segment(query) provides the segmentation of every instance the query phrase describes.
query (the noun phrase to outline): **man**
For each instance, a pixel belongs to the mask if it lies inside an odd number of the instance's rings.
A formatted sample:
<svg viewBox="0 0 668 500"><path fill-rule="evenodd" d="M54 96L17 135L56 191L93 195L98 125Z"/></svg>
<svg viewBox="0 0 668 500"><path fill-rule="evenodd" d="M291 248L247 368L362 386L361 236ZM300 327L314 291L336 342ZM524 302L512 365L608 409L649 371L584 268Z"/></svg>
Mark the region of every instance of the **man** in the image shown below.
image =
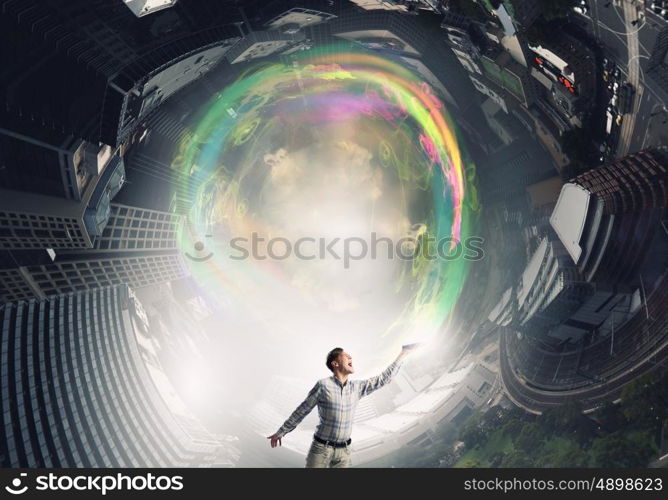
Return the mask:
<svg viewBox="0 0 668 500"><path fill-rule="evenodd" d="M364 380L348 380L349 375L354 373L352 357L341 348L335 348L327 354L326 365L334 374L330 377L319 380L311 390L305 399L279 429L276 433L269 437L272 448L281 445L283 436L294 429L311 411L317 404L320 422L315 431L314 438L306 459L306 468L337 467L350 467L351 463L350 437L356 408L360 398L369 394L390 382L399 369L403 360L418 344L404 345L398 357L380 375Z"/></svg>

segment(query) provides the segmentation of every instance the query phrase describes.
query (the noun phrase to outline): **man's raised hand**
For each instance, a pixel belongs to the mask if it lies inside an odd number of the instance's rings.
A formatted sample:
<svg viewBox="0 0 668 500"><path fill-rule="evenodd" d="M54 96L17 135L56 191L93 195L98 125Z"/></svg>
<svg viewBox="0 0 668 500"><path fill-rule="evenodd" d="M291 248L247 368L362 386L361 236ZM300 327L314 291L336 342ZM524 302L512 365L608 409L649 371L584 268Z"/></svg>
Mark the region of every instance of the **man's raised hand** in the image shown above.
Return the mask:
<svg viewBox="0 0 668 500"><path fill-rule="evenodd" d="M281 443L282 438L283 437L278 434L274 434L266 438L270 439L271 447L274 448L277 446L282 446L282 441Z"/></svg>

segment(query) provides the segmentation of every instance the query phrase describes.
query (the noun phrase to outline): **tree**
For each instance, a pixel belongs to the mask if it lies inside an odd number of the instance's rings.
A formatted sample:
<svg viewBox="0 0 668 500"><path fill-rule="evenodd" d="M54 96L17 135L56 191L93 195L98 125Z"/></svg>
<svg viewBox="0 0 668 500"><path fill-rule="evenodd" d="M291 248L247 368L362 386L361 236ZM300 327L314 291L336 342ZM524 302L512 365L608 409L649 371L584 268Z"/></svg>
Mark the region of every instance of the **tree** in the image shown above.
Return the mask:
<svg viewBox="0 0 668 500"><path fill-rule="evenodd" d="M615 404L607 400L600 409L595 412L595 416L599 419L603 428L610 433L621 429L627 425L627 420L621 409L620 405Z"/></svg>
<svg viewBox="0 0 668 500"><path fill-rule="evenodd" d="M516 468L533 467L537 464L524 453L518 450L514 450L511 452L506 454L501 462L500 466L504 468Z"/></svg>
<svg viewBox="0 0 668 500"><path fill-rule="evenodd" d="M512 438L516 438L520 433L525 425L522 421L518 420L511 420L506 422L502 428L501 431L503 434Z"/></svg>
<svg viewBox="0 0 668 500"><path fill-rule="evenodd" d="M619 432L606 437L595 440L589 452L589 465L593 467L612 468L646 467L651 459L658 451L651 434L640 432L636 432L625 435Z"/></svg>
<svg viewBox="0 0 668 500"><path fill-rule="evenodd" d="M470 417L464 425L460 434L460 439L466 443L466 447L470 449L483 443L488 437L483 424L482 416L479 412Z"/></svg>
<svg viewBox="0 0 668 500"><path fill-rule="evenodd" d="M568 440L567 442L560 445L556 449L544 452L539 456L537 461L540 467L553 468L573 468L586 467L588 460L588 455L580 446L576 440Z"/></svg>
<svg viewBox="0 0 668 500"><path fill-rule="evenodd" d="M571 400L559 406L546 410L539 418L540 423L548 434L556 433L557 434L568 433L577 430L582 416L582 405L577 401Z"/></svg>
<svg viewBox="0 0 668 500"><path fill-rule="evenodd" d="M462 465L462 467L467 468L479 468L481 465L480 461L476 459L467 459Z"/></svg>
<svg viewBox="0 0 668 500"><path fill-rule="evenodd" d="M526 423L519 435L516 439L514 445L515 450L521 451L527 455L531 455L537 451L542 445L545 439L544 431L541 426L536 423Z"/></svg>

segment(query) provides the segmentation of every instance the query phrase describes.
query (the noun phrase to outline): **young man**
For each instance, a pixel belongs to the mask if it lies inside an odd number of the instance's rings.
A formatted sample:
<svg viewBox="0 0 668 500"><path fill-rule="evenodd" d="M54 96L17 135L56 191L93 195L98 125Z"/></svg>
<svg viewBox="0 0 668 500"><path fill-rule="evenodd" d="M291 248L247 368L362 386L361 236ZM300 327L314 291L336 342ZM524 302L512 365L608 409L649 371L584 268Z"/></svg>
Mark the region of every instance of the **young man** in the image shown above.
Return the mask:
<svg viewBox="0 0 668 500"><path fill-rule="evenodd" d="M294 429L311 411L317 404L320 422L316 429L313 441L306 459L306 467L350 467L351 463L350 437L356 408L360 398L369 394L391 381L401 365L402 360L418 345L410 344L403 347L398 357L380 375L364 380L348 380L348 376L354 372L352 357L341 348L335 348L327 354L326 366L333 372L332 376L318 381L305 399L279 429L276 433L269 437L272 448L281 445L283 436Z"/></svg>

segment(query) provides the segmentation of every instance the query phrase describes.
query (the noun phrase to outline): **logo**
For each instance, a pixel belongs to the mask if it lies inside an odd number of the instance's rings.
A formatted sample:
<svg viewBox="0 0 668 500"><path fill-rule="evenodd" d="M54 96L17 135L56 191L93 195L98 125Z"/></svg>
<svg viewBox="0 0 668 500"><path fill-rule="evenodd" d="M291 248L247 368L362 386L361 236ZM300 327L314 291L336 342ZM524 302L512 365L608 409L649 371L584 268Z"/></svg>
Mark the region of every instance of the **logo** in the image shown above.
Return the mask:
<svg viewBox="0 0 668 500"><path fill-rule="evenodd" d="M22 478L27 476L27 473L20 473L20 477L12 480L11 486L5 486L6 491L12 494L17 495L23 494L27 491L28 487L27 485L21 487L22 483Z"/></svg>
<svg viewBox="0 0 668 500"><path fill-rule="evenodd" d="M187 251L185 254L189 259L198 262L205 262L213 256L213 253L209 253L208 255L202 256L201 254L205 253L204 250L205 246L202 241L198 241L194 244L194 248L200 255L191 256Z"/></svg>

